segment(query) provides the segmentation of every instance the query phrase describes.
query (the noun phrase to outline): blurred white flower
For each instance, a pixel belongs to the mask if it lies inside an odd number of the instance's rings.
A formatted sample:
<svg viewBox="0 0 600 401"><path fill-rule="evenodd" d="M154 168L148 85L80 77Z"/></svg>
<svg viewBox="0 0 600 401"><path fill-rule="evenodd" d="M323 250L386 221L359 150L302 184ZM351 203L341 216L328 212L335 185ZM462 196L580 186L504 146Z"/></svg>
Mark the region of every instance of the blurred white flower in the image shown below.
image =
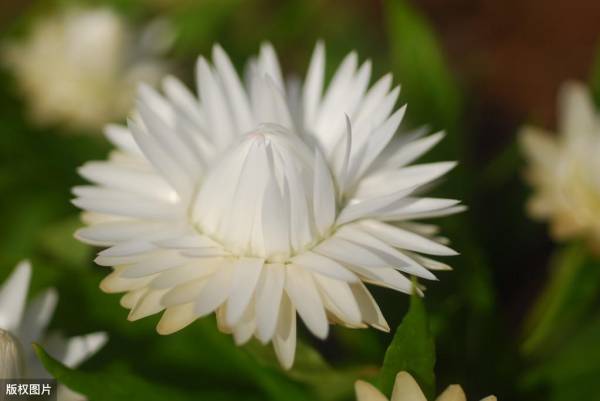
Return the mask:
<svg viewBox="0 0 600 401"><path fill-rule="evenodd" d="M418 384L410 374L406 372L400 372L396 377L392 394L391 401L427 401L427 400ZM362 381L357 381L355 386L357 401L387 401L387 399L379 390L369 383ZM440 395L436 399L436 401L467 401L466 397L460 385L451 385ZM498 399L494 396L488 396L480 401L495 401Z"/></svg>
<svg viewBox="0 0 600 401"><path fill-rule="evenodd" d="M436 226L412 223L408 220L448 215L463 210L456 200L421 197L424 187L454 167L453 161L407 166L442 139L442 132L422 138L423 133L393 139L406 109L393 110L400 88L391 89L392 77L388 73L369 89L371 62L359 66L356 52L347 55L324 93L325 54L322 44L316 46L304 85L294 80L285 84L274 49L267 43L249 63L243 84L225 52L218 45L213 48L213 66L202 57L197 62L198 99L177 80L169 76L163 81L164 97L147 86L140 88L136 114L127 127L109 126L105 133L117 148L108 161L86 163L79 173L96 185L74 187L75 204L86 211L82 217L89 226L77 232L77 237L88 243L109 248L99 253L96 263L115 269L100 285L105 292L127 292L120 303L131 310L130 321L166 310L156 329L163 335L178 331L196 319L216 311L220 330L232 333L239 345L254 336L264 343L272 341L281 364L288 369L293 363L296 340L296 311L315 336L325 339L331 322L355 328L371 326L388 332L388 325L364 282L408 293L413 291L410 275L435 280L431 271L450 268L421 254L455 255L436 235Z"/></svg>
<svg viewBox="0 0 600 401"><path fill-rule="evenodd" d="M0 288L0 379L14 379L23 378L40 379L51 378L33 352L32 343L39 343L49 354L69 367L75 367L97 352L107 341L107 334L100 332L65 339L58 333L46 334L46 330L54 312L58 298L56 290L52 288L45 290L26 305L27 294L31 276L31 265L26 261L20 263ZM78 399L82 398L66 388L59 388L59 401Z"/></svg>
<svg viewBox="0 0 600 401"><path fill-rule="evenodd" d="M538 128L526 127L520 134L521 146L529 163L526 173L526 178L533 187L534 193L527 205L529 213L533 218L550 221L552 235L559 240L577 237L586 238L595 249L600 250L600 120L588 89L581 84L572 82L564 85L559 95L559 123L558 136L554 136Z"/></svg>
<svg viewBox="0 0 600 401"><path fill-rule="evenodd" d="M138 82L156 83L166 70L166 65L158 57L171 36L163 21L152 25L140 35L136 35L119 15L107 8L90 9L69 9L60 14L41 19L33 26L29 36L18 42L7 44L3 50L3 58L16 77L20 87L29 104L33 119L40 124L63 123L78 129L99 130L106 123L124 118L131 110Z"/></svg>

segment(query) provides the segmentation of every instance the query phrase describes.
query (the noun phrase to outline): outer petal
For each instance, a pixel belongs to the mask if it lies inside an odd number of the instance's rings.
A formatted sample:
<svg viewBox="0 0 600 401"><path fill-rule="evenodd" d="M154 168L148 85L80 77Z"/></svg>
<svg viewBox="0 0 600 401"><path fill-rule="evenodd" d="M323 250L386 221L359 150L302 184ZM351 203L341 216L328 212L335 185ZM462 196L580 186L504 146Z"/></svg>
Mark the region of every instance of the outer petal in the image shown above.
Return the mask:
<svg viewBox="0 0 600 401"><path fill-rule="evenodd" d="M387 401L387 399L379 390L369 383L361 380L355 381L355 389L357 401Z"/></svg>
<svg viewBox="0 0 600 401"><path fill-rule="evenodd" d="M9 331L14 331L19 327L22 317L25 305L31 274L31 264L27 261L20 262L13 272L0 288L0 327Z"/></svg>
<svg viewBox="0 0 600 401"><path fill-rule="evenodd" d="M450 385L435 401L466 401L466 396L464 392L461 387L462 386L456 385Z"/></svg>
<svg viewBox="0 0 600 401"><path fill-rule="evenodd" d="M392 394L391 401L427 401L427 400L415 379L407 372L400 372L396 377Z"/></svg>

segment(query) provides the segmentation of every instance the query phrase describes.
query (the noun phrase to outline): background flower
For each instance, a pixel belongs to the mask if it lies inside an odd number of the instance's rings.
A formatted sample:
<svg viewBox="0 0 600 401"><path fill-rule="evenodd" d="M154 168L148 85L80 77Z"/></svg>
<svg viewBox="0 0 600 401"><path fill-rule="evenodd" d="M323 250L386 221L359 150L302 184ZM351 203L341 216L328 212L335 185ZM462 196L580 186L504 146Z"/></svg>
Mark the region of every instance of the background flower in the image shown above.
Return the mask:
<svg viewBox="0 0 600 401"><path fill-rule="evenodd" d="M559 99L559 136L556 137L538 128L528 127L521 131L521 146L529 162L526 176L535 192L528 204L528 210L533 218L550 221L552 235L557 239L562 240L574 237L585 237L595 249L600 250L600 157L600 125L591 94L582 83L568 83L563 86Z"/></svg>
<svg viewBox="0 0 600 401"><path fill-rule="evenodd" d="M170 34L163 27L151 26L141 40L124 19L109 8L73 8L35 21L27 38L7 44L3 50L4 60L15 75L28 102L34 119L41 124L64 123L78 129L97 130L108 122L124 118L131 108L135 89L139 82L155 83L166 70L166 65L159 57Z"/></svg>
<svg viewBox="0 0 600 401"><path fill-rule="evenodd" d="M7 374L1 379L12 379L27 378L40 379L52 377L44 368L33 352L32 343L38 343L45 347L51 355L58 359L68 366L75 367L97 352L107 342L107 334L100 332L65 339L57 332L46 333L46 329L53 315L58 299L58 295L55 289L50 288L38 295L27 305L26 301L31 275L31 265L26 261L20 263L0 288L0 352L0 360L3 364L2 371ZM59 400L83 398L66 389L61 389ZM18 372L18 376L13 375Z"/></svg>
<svg viewBox="0 0 600 401"><path fill-rule="evenodd" d="M417 382L408 372L400 372L396 377L393 390L390 401L427 401ZM387 401L387 399L379 390L369 383L362 381L357 381L355 385L357 401ZM462 389L459 385L451 385L435 399L438 401L466 401L466 397ZM495 396L488 396L480 401L497 401Z"/></svg>

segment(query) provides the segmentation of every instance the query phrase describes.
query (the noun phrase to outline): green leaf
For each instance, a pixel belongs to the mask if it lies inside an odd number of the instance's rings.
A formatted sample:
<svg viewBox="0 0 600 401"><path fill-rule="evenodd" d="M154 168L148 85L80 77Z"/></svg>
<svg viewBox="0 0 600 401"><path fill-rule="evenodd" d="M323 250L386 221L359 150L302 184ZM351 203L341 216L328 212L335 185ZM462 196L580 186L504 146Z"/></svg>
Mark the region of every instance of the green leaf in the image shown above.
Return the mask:
<svg viewBox="0 0 600 401"><path fill-rule="evenodd" d="M435 346L433 338L430 332L425 307L421 298L417 295L412 295L409 310L397 330L384 358L383 366L377 380L377 385L384 394L391 394L396 375L401 371L408 371L419 384L426 396L431 397L435 394L435 377L434 373L435 357Z"/></svg>
<svg viewBox="0 0 600 401"><path fill-rule="evenodd" d="M53 358L39 345L33 344L36 354L47 370L61 383L73 390L87 396L90 401L112 401L116 400L143 401L162 401L166 400L177 401L210 400L253 399L261 399L257 397L253 397L246 393L242 394L225 391L204 391L187 394L175 389L148 382L131 374L125 374L121 371L117 372L103 372L87 373L69 368Z"/></svg>
<svg viewBox="0 0 600 401"><path fill-rule="evenodd" d="M584 325L580 325L576 331L564 341L527 370L521 380L521 385L525 390L532 391L546 390L547 396L543 399L551 401L596 400L600 391L600 383L597 379L600 375L600 347L598 347L598 338L600 338L600 319L595 310L595 319Z"/></svg>
<svg viewBox="0 0 600 401"><path fill-rule="evenodd" d="M352 366L347 366L335 368L328 364L316 350L303 342L299 341L297 345L295 361L293 368L285 373L294 380L307 386L314 394L318 400L327 401L352 399L354 395L354 383L358 377L372 376L376 371L376 367ZM278 364L272 347L267 347L257 342L252 342L244 348L251 353L255 358L269 366L277 368ZM293 394L289 385L283 398L290 400ZM316 399L313 395L310 400Z"/></svg>
<svg viewBox="0 0 600 401"><path fill-rule="evenodd" d="M436 128L442 128L454 131L458 122L461 106L460 94L451 74L446 65L442 52L433 32L424 18L404 0L386 0L385 5L385 11L392 61L401 83L403 95L408 101L411 118L415 117L418 123L434 123Z"/></svg>
<svg viewBox="0 0 600 401"><path fill-rule="evenodd" d="M542 354L547 351L553 353L556 346L570 336L591 312L597 303L600 295L600 263L589 256L586 245L582 243L574 242L562 250L553 258L549 282L529 314L525 326L525 335L522 347L523 353L528 356Z"/></svg>

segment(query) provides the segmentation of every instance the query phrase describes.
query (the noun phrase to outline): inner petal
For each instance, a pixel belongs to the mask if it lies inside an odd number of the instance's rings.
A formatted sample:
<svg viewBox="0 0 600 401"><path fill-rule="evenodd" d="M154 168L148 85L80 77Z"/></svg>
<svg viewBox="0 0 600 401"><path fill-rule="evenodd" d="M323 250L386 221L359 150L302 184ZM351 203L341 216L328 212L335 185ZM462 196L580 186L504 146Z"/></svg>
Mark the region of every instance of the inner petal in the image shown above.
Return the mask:
<svg viewBox="0 0 600 401"><path fill-rule="evenodd" d="M255 129L241 137L211 168L195 199L192 211L193 222L200 231L218 241L236 255L257 256L280 262L311 245L316 239L312 202L313 168L314 157L307 145L285 127L275 124L261 124Z"/></svg>

